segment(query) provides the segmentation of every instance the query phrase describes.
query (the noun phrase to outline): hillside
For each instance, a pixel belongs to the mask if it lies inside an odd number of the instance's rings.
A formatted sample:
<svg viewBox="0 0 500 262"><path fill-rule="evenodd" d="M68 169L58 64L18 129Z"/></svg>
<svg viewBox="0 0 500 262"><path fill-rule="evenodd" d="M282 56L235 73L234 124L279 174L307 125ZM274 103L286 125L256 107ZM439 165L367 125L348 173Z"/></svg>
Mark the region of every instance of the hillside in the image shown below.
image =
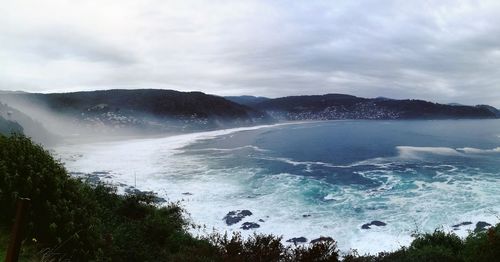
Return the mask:
<svg viewBox="0 0 500 262"><path fill-rule="evenodd" d="M226 99L242 105L250 106L251 107L259 103L264 102L270 100L270 98L255 96L251 96L245 95L243 96L229 96L223 97Z"/></svg>
<svg viewBox="0 0 500 262"><path fill-rule="evenodd" d="M35 120L29 116L18 110L13 108L6 104L0 103L0 134L7 135L13 133L24 134L32 138L39 143L48 144L55 142L56 136L48 131L44 125L40 122Z"/></svg>
<svg viewBox="0 0 500 262"><path fill-rule="evenodd" d="M7 135L14 133L22 134L23 133L23 129L21 125L20 125L16 122L8 120L4 118L0 115L0 134Z"/></svg>
<svg viewBox="0 0 500 262"><path fill-rule="evenodd" d="M238 104L217 96L209 95L199 92L182 92L170 90L146 89L138 90L111 90L65 93L42 94L34 93L5 93L0 96L0 101L4 100L17 107L32 111L35 116L39 113L38 107L42 108L49 115L54 114L64 118L77 125L73 132L81 128L92 129L98 128L107 131L130 129L152 132L202 130L234 126L249 125L266 122L270 120L267 115L243 105ZM33 105L36 109L30 109Z"/></svg>
<svg viewBox="0 0 500 262"><path fill-rule="evenodd" d="M322 120L345 119L452 119L485 118L497 118L499 113L495 113L495 108L487 106L473 106L447 105L418 100L398 100L383 98L376 98L372 99L340 94L329 94L325 95L301 96L293 96L266 100L253 105L253 108L266 112L277 119L286 120Z"/></svg>

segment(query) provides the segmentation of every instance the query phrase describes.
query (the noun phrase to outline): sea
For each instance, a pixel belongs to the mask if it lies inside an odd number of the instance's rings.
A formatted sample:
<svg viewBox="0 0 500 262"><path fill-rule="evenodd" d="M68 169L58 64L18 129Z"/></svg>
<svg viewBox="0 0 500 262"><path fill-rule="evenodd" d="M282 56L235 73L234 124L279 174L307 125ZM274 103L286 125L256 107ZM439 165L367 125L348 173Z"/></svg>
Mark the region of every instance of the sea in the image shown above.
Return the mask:
<svg viewBox="0 0 500 262"><path fill-rule="evenodd" d="M179 203L186 211L186 217L197 226L190 229L194 235L241 232L245 238L255 233L281 235L285 244L288 239L304 237L309 241L321 236L335 238L342 253L355 248L360 254L394 250L409 245L416 234L441 230L453 232L463 237L475 229L478 222L485 222L492 225L500 222L500 120L418 120L412 121L342 120L334 121L281 123L274 125L246 127L151 138L145 138L93 143L66 143L52 149L56 156L73 175L91 174L102 181L116 186L123 194L127 188L154 192L166 201ZM253 214L243 218L239 223L228 225L224 218L230 211L249 210ZM241 229L244 222L256 223L260 227L247 230ZM373 220L384 224L370 225Z"/></svg>

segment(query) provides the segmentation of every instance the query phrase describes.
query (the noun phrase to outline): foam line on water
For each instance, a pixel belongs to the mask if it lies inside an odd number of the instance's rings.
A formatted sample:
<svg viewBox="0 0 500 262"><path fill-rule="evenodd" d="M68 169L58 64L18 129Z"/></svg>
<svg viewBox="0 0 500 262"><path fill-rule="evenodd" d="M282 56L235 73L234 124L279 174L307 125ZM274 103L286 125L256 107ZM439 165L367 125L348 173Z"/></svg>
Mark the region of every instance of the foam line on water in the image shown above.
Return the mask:
<svg viewBox="0 0 500 262"><path fill-rule="evenodd" d="M243 131L277 126L273 125L248 128L241 128L190 134L163 138L135 140L59 147L56 151L61 157L69 170L82 172L111 171L111 182L133 185L136 172L138 189L156 191L160 196L172 201L179 201L191 215L194 223L207 225L206 231L240 231L240 224L227 226L222 218L231 210L250 209L254 214L241 222L258 222L262 227L242 233L247 236L254 232L284 235L284 240L294 237L306 236L309 240L322 236L330 236L337 240L341 249L357 248L360 253L392 250L410 243L412 233L417 230L429 232L441 226L446 230L452 230L451 225L466 221L476 222L483 221L493 224L499 221L495 214L500 214L500 191L498 174L489 174L480 169L443 163L405 166L420 161L411 157L403 159L400 155L384 158L376 158L341 166L320 162L303 162L287 158L263 157L269 160L285 162L292 165L313 165L349 168L358 165L367 165L361 170L353 169L353 173L379 182L376 186L365 188L355 184L339 185L290 173L273 174L258 166L230 168L219 166L218 159L208 154L179 154L187 146L198 141ZM423 154L449 156L478 155L450 148L414 147L402 147L409 154L416 154L418 159ZM367 231L360 226L373 220L380 220L387 223L387 227L376 227ZM456 233L465 234L468 227L462 227ZM233 153L229 150L225 152L229 158ZM427 176L421 175L420 171L431 174Z"/></svg>

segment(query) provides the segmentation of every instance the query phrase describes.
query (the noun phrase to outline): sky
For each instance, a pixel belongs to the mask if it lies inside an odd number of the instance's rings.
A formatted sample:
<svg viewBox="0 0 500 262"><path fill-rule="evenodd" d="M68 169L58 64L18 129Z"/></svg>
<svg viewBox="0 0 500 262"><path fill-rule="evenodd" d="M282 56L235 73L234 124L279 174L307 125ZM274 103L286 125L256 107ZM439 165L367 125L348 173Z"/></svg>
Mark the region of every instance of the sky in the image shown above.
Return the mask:
<svg viewBox="0 0 500 262"><path fill-rule="evenodd" d="M185 91L199 91L219 95L252 95L274 97L311 94L343 93L366 97L416 98L444 103L487 104L500 107L500 1L420 0L409 1L371 0L300 1L256 0L208 0L204 1L186 0L90 0L82 1L43 0L0 0L0 90L19 90L33 92L60 92L120 88L158 88Z"/></svg>

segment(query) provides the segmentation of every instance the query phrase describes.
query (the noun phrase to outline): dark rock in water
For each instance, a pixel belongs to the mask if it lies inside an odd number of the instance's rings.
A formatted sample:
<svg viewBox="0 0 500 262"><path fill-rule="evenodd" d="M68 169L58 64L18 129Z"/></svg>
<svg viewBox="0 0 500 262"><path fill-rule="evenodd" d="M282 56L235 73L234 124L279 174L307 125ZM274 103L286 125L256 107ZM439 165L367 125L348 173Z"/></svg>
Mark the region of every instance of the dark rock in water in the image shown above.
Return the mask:
<svg viewBox="0 0 500 262"><path fill-rule="evenodd" d="M476 225L474 232L480 232L486 230L486 227L488 227L492 225L488 223L483 221L479 221Z"/></svg>
<svg viewBox="0 0 500 262"><path fill-rule="evenodd" d="M154 200L155 203L163 203L167 202L167 200L161 197L155 197Z"/></svg>
<svg viewBox="0 0 500 262"><path fill-rule="evenodd" d="M309 214L305 214L301 216L304 218L311 217L311 215Z"/></svg>
<svg viewBox="0 0 500 262"><path fill-rule="evenodd" d="M372 224L368 223L366 224L364 224L360 227L363 229L370 229L370 225Z"/></svg>
<svg viewBox="0 0 500 262"><path fill-rule="evenodd" d="M125 193L130 194L140 194L143 192L131 186L130 186L124 189Z"/></svg>
<svg viewBox="0 0 500 262"><path fill-rule="evenodd" d="M381 221L375 220L369 223L364 224L360 227L363 229L371 229L371 226L386 226L387 224Z"/></svg>
<svg viewBox="0 0 500 262"><path fill-rule="evenodd" d="M225 221L227 225L232 225L237 223L241 221L244 217L251 216L252 214L252 212L248 210L237 210L235 211L231 211L223 218Z"/></svg>
<svg viewBox="0 0 500 262"><path fill-rule="evenodd" d="M86 173L80 172L68 172L69 175L80 176L86 175Z"/></svg>
<svg viewBox="0 0 500 262"><path fill-rule="evenodd" d="M257 228L261 227L260 226L259 224L252 222L246 222L242 224L241 229L246 230Z"/></svg>
<svg viewBox="0 0 500 262"><path fill-rule="evenodd" d="M315 243L319 242L334 241L333 238L329 237L319 237L319 238L311 240L310 242L311 244L315 244Z"/></svg>
<svg viewBox="0 0 500 262"><path fill-rule="evenodd" d="M386 226L387 224L381 221L375 220L371 222L371 225L380 226Z"/></svg>
<svg viewBox="0 0 500 262"><path fill-rule="evenodd" d="M467 225L471 225L472 223L473 222L465 221L467 222L463 222L452 226L454 228L456 228Z"/></svg>
<svg viewBox="0 0 500 262"><path fill-rule="evenodd" d="M124 189L125 193L133 195L147 195L147 194L155 196L153 198L153 202L156 203L161 203L168 202L164 198L156 196L156 194L152 191L144 191L138 190L138 189L131 186L128 187Z"/></svg>
<svg viewBox="0 0 500 262"><path fill-rule="evenodd" d="M101 180L99 176L97 175L89 174L86 179L86 183L87 182L91 184L98 184L100 181Z"/></svg>
<svg viewBox="0 0 500 262"><path fill-rule="evenodd" d="M193 194L189 192L186 192L182 193L182 195L193 195Z"/></svg>
<svg viewBox="0 0 500 262"><path fill-rule="evenodd" d="M296 245L298 243L305 243L307 242L307 238L303 237L299 237L297 238L292 238L287 240L286 242L293 243Z"/></svg>
<svg viewBox="0 0 500 262"><path fill-rule="evenodd" d="M262 219L257 220L260 222L266 222Z"/></svg>
<svg viewBox="0 0 500 262"><path fill-rule="evenodd" d="M92 172L92 174L99 175L108 175L111 173L107 171L94 171L96 172Z"/></svg>

